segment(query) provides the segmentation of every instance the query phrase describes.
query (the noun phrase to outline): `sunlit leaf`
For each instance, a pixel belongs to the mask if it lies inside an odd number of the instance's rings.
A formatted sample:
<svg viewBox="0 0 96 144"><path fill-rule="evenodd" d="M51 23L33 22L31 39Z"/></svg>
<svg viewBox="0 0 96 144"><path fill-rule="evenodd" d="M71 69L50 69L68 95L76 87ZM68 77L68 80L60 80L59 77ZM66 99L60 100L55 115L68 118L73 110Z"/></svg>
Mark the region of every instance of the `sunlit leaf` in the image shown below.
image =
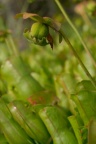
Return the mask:
<svg viewBox="0 0 96 144"><path fill-rule="evenodd" d="M82 144L82 138L81 134L78 123L75 116L72 116L68 117L69 122L70 120L71 125L73 128L75 134L78 141L78 144Z"/></svg>
<svg viewBox="0 0 96 144"><path fill-rule="evenodd" d="M50 138L50 136L45 126L38 115L34 112L30 111L30 109L26 109L28 108L24 106L26 105L21 101L15 101L11 103L10 102L9 108L14 118L21 126L27 133L30 137L39 142L43 144L46 144L47 142Z"/></svg>
<svg viewBox="0 0 96 144"><path fill-rule="evenodd" d="M81 106L83 109L86 115L89 120L93 117L96 117L96 92L92 91L94 92L84 90L82 91L80 91L77 95L79 101Z"/></svg>
<svg viewBox="0 0 96 144"><path fill-rule="evenodd" d="M41 118L46 126L53 139L53 143L56 144L77 144L77 141L73 133L69 128L68 120L67 119L66 114L64 119L64 115L61 114L59 109L56 107L49 106L48 108L48 106L46 107L41 110L40 111L39 113Z"/></svg>
<svg viewBox="0 0 96 144"><path fill-rule="evenodd" d="M12 143L17 144L33 144L33 143L29 137L26 133L21 127L13 118L8 108L5 103L1 100L0 101L0 127L5 137L9 144L14 144Z"/></svg>

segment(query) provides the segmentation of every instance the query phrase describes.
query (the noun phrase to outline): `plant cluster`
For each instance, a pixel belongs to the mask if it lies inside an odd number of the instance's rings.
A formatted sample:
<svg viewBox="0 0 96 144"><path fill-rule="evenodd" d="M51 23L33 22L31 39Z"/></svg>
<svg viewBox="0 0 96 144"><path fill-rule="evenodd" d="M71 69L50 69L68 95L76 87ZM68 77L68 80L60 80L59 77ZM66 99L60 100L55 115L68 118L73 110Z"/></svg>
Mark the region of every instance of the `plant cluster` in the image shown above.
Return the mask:
<svg viewBox="0 0 96 144"><path fill-rule="evenodd" d="M96 144L96 102L96 79L95 81L96 73L96 57L95 53L92 54L76 29L59 2L59 0L55 0L61 11L70 25L76 33L75 42L73 36L67 37L65 33L65 24L62 28L61 24L48 17L42 17L37 14L31 13L21 13L16 15L16 18L23 17L23 19L32 19L32 22L35 21L31 26L30 29L25 29L23 34L30 44L29 48L23 51L18 51L11 35L11 31L5 29L5 27L0 30L0 143L5 144ZM80 47L80 49L75 49L75 47ZM78 35L79 40L76 39ZM50 45L51 49L48 49ZM93 42L93 47L95 47ZM83 45L83 49L81 45Z"/></svg>

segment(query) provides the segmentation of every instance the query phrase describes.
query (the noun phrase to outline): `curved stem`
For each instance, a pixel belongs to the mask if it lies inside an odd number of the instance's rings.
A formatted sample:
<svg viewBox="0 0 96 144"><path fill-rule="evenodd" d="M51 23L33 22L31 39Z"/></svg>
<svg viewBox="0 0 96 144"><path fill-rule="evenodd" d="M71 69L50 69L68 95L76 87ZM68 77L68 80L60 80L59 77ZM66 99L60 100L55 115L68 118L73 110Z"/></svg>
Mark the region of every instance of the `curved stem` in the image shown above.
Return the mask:
<svg viewBox="0 0 96 144"><path fill-rule="evenodd" d="M64 16L70 25L77 35L83 46L87 53L91 59L96 69L96 62L94 58L92 57L91 53L83 40L76 28L69 18L64 9L60 3L59 0L55 0L56 3Z"/></svg>
<svg viewBox="0 0 96 144"><path fill-rule="evenodd" d="M83 63L76 51L73 47L68 39L65 34L62 30L62 29L59 31L62 36L71 50L76 58L77 58L81 66L88 77L96 89L96 83L91 75Z"/></svg>

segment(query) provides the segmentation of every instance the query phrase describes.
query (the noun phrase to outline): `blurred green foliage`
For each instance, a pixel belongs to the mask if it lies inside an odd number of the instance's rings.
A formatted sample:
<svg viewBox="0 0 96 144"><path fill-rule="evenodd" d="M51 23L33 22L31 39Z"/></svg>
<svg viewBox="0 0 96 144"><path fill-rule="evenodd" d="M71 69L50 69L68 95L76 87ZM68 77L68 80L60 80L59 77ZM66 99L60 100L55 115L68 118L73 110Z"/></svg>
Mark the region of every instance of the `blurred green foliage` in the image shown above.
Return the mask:
<svg viewBox="0 0 96 144"><path fill-rule="evenodd" d="M58 9L54 1L42 0L21 1L16 4L18 2L10 0L6 2L2 0L0 4L0 15L1 13L0 22L0 90L0 143L5 144L13 144L18 143L22 144L26 143L31 144L86 144L96 144L96 134L95 130L96 124L96 115L95 117L96 107L95 105L96 101L96 90L86 75L78 62L64 41L59 44L58 38L58 34L54 31L49 30L54 40L54 49L52 50L49 45L45 46L38 46L32 43L27 41L23 36L23 32L24 28L32 25L32 21L30 20L26 22L23 20L19 20L13 19L16 13L25 11L38 13L42 16L50 16L54 19L62 23L62 27L68 38L92 76L96 80L96 69L94 66L92 61L85 51L82 45L77 36L66 20L62 15ZM71 0L65 1L62 0L60 1L65 8L70 18L75 25L91 52L92 55L96 62L95 43L96 45L96 21L95 0L90 5L90 1Z"/></svg>

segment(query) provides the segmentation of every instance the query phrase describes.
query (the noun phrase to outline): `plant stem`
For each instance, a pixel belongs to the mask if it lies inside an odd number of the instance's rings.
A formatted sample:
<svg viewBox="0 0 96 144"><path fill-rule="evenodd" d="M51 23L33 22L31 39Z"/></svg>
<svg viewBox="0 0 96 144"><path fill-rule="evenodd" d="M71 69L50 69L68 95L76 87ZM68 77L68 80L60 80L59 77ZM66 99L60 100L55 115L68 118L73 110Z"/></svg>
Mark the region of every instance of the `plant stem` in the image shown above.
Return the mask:
<svg viewBox="0 0 96 144"><path fill-rule="evenodd" d="M60 3L59 0L55 0L56 3L64 16L70 25L77 35L83 46L87 53L91 59L96 69L96 62L94 58L93 58L91 53L83 40L76 28L69 18L64 9Z"/></svg>
<svg viewBox="0 0 96 144"><path fill-rule="evenodd" d="M73 47L68 39L65 34L62 30L62 29L59 31L62 36L66 42L69 47L72 51L75 56L78 60L81 66L88 77L96 89L96 83L91 75L83 63L76 51Z"/></svg>
<svg viewBox="0 0 96 144"><path fill-rule="evenodd" d="M6 37L8 38L5 39L6 44L7 44L10 54L11 55L13 55L17 56L18 55L18 51L11 36L10 35Z"/></svg>

